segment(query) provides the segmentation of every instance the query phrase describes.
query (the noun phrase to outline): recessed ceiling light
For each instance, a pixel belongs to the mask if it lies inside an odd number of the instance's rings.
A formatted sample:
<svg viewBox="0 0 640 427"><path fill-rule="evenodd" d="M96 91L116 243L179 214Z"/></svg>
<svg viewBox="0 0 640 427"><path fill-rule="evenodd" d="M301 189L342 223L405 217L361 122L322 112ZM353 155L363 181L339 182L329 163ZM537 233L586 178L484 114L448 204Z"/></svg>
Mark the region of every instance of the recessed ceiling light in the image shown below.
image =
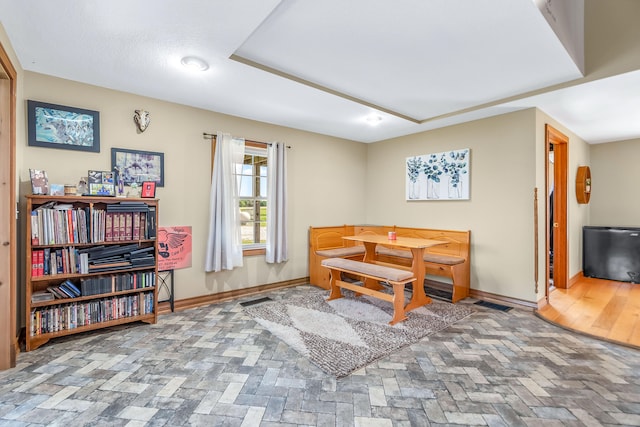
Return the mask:
<svg viewBox="0 0 640 427"><path fill-rule="evenodd" d="M373 126L377 126L382 120L382 116L378 115L380 114L373 113L368 116L365 119L369 125Z"/></svg>
<svg viewBox="0 0 640 427"><path fill-rule="evenodd" d="M194 71L206 71L209 67L208 63L202 59L198 57L192 56L182 57L181 64L185 67Z"/></svg>

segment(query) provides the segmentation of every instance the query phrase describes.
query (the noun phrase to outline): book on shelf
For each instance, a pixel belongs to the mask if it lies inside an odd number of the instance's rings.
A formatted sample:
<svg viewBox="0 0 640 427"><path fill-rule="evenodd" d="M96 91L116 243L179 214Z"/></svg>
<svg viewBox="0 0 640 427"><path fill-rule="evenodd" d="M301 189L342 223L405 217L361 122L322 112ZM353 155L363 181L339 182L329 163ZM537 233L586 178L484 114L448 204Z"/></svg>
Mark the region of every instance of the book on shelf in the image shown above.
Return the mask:
<svg viewBox="0 0 640 427"><path fill-rule="evenodd" d="M39 245L40 236L39 232L38 221L38 216L37 211L32 211L31 214L31 242L32 246L36 246Z"/></svg>
<svg viewBox="0 0 640 427"><path fill-rule="evenodd" d="M156 237L156 207L154 206L149 206L149 210L147 218L147 238L150 239L155 239Z"/></svg>
<svg viewBox="0 0 640 427"><path fill-rule="evenodd" d="M132 240L139 240L141 239L140 232L140 213L138 212L134 212L133 215L132 236Z"/></svg>
<svg viewBox="0 0 640 427"><path fill-rule="evenodd" d="M53 294L56 299L65 299L69 297L63 292L55 286L48 286L47 289L51 294Z"/></svg>
<svg viewBox="0 0 640 427"><path fill-rule="evenodd" d="M62 284L58 285L57 288L59 290L65 295L66 295L66 298L73 298L75 297L75 293L70 290L63 282Z"/></svg>
<svg viewBox="0 0 640 427"><path fill-rule="evenodd" d="M81 296L81 292L79 288L72 282L68 279L67 278L63 284L67 286L74 294L74 295L78 297Z"/></svg>
<svg viewBox="0 0 640 427"><path fill-rule="evenodd" d="M32 250L31 265L31 276L34 277L44 276L44 249L38 250Z"/></svg>
<svg viewBox="0 0 640 427"><path fill-rule="evenodd" d="M54 300L55 298L54 294L51 293L47 291L38 291L31 294L31 302L34 303L48 301Z"/></svg>
<svg viewBox="0 0 640 427"><path fill-rule="evenodd" d="M124 201L107 205L107 212L147 212L149 207L145 202L135 201Z"/></svg>
<svg viewBox="0 0 640 427"><path fill-rule="evenodd" d="M132 240L133 222L133 213L131 212L125 212L125 240L129 240L128 241Z"/></svg>
<svg viewBox="0 0 640 427"><path fill-rule="evenodd" d="M74 285L68 280L65 281L57 286L72 298L78 297L82 295L80 293Z"/></svg>

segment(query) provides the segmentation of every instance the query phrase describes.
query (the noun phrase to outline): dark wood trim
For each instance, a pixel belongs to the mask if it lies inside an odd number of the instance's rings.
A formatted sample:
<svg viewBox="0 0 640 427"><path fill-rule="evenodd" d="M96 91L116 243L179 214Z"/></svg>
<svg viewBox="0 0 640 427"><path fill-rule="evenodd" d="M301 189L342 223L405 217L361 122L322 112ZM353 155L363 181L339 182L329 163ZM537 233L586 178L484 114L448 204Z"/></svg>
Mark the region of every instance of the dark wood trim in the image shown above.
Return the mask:
<svg viewBox="0 0 640 427"><path fill-rule="evenodd" d="M304 278L295 279L248 288L235 290L213 294L200 296L186 299L176 300L174 304L174 310L179 311L211 304L223 302L239 298L258 294L266 292L309 283L309 277L302 277ZM158 303L158 314L171 314L169 302Z"/></svg>

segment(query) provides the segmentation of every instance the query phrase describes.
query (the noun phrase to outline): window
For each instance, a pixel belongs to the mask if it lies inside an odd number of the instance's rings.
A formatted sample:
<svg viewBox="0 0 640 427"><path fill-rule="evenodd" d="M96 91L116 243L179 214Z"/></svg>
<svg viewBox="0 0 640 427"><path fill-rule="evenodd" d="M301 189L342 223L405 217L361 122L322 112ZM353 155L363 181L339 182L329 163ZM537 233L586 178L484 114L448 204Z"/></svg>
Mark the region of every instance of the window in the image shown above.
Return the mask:
<svg viewBox="0 0 640 427"><path fill-rule="evenodd" d="M245 154L242 166L237 170L236 177L238 189L243 250L262 249L266 248L267 222L267 152L265 144L256 144L247 142L245 146Z"/></svg>

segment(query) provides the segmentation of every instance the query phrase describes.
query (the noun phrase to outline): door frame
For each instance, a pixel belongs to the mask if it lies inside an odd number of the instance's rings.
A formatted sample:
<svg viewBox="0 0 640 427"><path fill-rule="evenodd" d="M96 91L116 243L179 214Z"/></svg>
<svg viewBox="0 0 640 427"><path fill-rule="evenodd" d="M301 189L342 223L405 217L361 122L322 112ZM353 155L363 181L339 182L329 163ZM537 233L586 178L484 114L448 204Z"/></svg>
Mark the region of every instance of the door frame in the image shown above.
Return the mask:
<svg viewBox="0 0 640 427"><path fill-rule="evenodd" d="M8 110L4 120L0 117L0 199L9 201L0 211L0 370L15 367L17 355L19 351L18 338L18 331L16 327L17 294L16 281L17 268L16 179L16 116L17 72L4 48L0 42L0 110Z"/></svg>
<svg viewBox="0 0 640 427"><path fill-rule="evenodd" d="M550 288L550 249L553 249L553 281L555 287L565 289L569 287L568 266L568 163L568 150L569 138L561 132L546 123L545 128L545 182L546 208L545 247L546 251L545 286L545 297L548 303ZM549 226L551 222L549 182L549 159L550 145L553 145L554 159L553 177L554 181L553 201L554 237L551 243L550 238Z"/></svg>

